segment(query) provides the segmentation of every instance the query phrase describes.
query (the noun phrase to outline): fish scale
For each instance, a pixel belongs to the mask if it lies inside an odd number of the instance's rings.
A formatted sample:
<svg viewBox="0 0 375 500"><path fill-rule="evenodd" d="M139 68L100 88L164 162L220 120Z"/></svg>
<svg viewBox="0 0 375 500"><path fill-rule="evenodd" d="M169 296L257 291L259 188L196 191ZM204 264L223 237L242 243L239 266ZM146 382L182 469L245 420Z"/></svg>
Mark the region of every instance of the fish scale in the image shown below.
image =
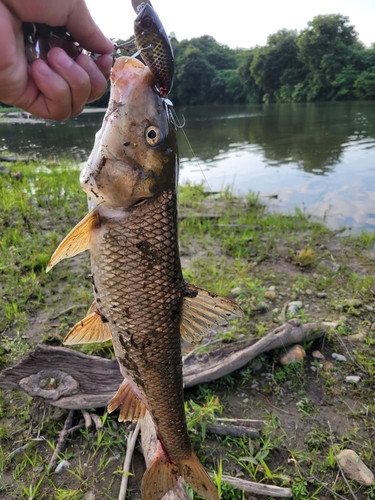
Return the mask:
<svg viewBox="0 0 375 500"><path fill-rule="evenodd" d="M171 191L164 193L154 201L146 203L141 209L125 211L122 219L106 220L99 206L99 216L105 227L105 234L98 230L97 241L93 240L93 248L100 247L100 252L91 251L91 260L96 299L100 313L109 321L116 356L134 382L147 399L147 405L157 425L158 433L172 460L187 457L191 452L191 445L186 430L182 384L182 366L179 327L182 295L182 279L177 240L176 197ZM170 397L174 399L174 412L170 413Z"/></svg>

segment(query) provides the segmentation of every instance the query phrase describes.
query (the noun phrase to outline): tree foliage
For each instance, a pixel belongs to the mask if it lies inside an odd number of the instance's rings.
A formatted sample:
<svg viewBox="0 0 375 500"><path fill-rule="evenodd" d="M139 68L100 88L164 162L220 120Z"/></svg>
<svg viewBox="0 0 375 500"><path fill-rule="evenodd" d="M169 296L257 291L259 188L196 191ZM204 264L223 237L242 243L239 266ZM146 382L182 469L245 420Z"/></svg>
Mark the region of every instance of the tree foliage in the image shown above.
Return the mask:
<svg viewBox="0 0 375 500"><path fill-rule="evenodd" d="M369 50L359 42L354 26L350 25L349 18L340 14L318 15L299 33L294 30L281 29L268 37L266 45L248 49L232 49L217 42L213 37L206 35L188 40L179 41L173 36L171 40L175 58L175 76L173 88L169 97L175 105L219 104L227 104L251 102L296 102L359 99L375 99L375 43ZM109 92L98 101L93 105L107 105Z"/></svg>

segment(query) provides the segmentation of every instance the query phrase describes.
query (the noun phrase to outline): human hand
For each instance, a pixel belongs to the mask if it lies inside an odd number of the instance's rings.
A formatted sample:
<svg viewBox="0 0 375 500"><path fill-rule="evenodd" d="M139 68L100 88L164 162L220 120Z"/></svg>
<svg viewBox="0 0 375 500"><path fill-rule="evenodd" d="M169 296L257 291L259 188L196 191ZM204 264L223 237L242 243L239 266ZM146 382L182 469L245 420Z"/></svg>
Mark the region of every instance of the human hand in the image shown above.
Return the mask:
<svg viewBox="0 0 375 500"><path fill-rule="evenodd" d="M113 50L113 44L101 32L91 17L84 0L11 0L0 0L0 44L1 48L0 69L0 101L18 107L43 118L58 120L64 120L71 116L79 115L87 103L96 100L105 92L113 58L109 55ZM30 66L26 61L22 22L32 22L43 23L53 26L66 26L67 30L84 49L101 55L95 62L87 55L81 54L73 61L62 48L54 47L47 53L47 62L37 58Z"/></svg>

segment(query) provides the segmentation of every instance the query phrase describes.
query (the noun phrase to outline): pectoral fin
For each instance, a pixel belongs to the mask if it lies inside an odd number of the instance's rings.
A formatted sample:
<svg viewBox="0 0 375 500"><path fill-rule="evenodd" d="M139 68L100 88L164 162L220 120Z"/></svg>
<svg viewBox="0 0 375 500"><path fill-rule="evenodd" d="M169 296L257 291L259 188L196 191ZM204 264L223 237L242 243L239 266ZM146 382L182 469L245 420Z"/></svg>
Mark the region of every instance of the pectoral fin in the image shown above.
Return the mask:
<svg viewBox="0 0 375 500"><path fill-rule="evenodd" d="M64 259L72 257L88 249L90 244L91 233L98 223L98 216L95 209L88 213L71 231L64 239L57 248L53 254L46 269L46 273L59 262Z"/></svg>
<svg viewBox="0 0 375 500"><path fill-rule="evenodd" d="M227 324L229 320L243 316L243 311L237 304L230 300L226 299L190 284L186 284L184 290L182 318L180 328L180 332L182 337L189 342L196 342L200 341L210 327Z"/></svg>
<svg viewBox="0 0 375 500"><path fill-rule="evenodd" d="M130 421L137 420L144 417L146 410L145 406L137 396L134 392L129 383L127 379L124 379L119 388L117 392L110 402L108 406L108 412L111 413L112 412L121 405L120 413L118 419L120 422L125 421Z"/></svg>
<svg viewBox="0 0 375 500"><path fill-rule="evenodd" d="M66 345L71 345L104 342L112 339L110 328L107 320L96 310L95 310L82 320L75 325L66 336L63 343ZM90 311L93 309L94 303L89 310Z"/></svg>

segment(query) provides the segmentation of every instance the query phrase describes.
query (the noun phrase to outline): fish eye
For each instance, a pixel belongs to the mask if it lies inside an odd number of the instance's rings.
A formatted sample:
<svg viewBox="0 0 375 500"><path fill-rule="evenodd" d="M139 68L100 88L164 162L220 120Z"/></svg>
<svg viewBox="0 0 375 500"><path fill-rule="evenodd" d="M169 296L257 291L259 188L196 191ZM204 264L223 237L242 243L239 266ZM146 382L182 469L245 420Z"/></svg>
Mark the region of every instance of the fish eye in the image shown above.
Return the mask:
<svg viewBox="0 0 375 500"><path fill-rule="evenodd" d="M162 139L162 135L159 129L155 126L149 126L146 130L145 134L148 145L152 146L156 146Z"/></svg>
<svg viewBox="0 0 375 500"><path fill-rule="evenodd" d="M143 29L147 29L151 28L151 27L153 23L152 18L148 16L146 16L141 20L140 24Z"/></svg>

